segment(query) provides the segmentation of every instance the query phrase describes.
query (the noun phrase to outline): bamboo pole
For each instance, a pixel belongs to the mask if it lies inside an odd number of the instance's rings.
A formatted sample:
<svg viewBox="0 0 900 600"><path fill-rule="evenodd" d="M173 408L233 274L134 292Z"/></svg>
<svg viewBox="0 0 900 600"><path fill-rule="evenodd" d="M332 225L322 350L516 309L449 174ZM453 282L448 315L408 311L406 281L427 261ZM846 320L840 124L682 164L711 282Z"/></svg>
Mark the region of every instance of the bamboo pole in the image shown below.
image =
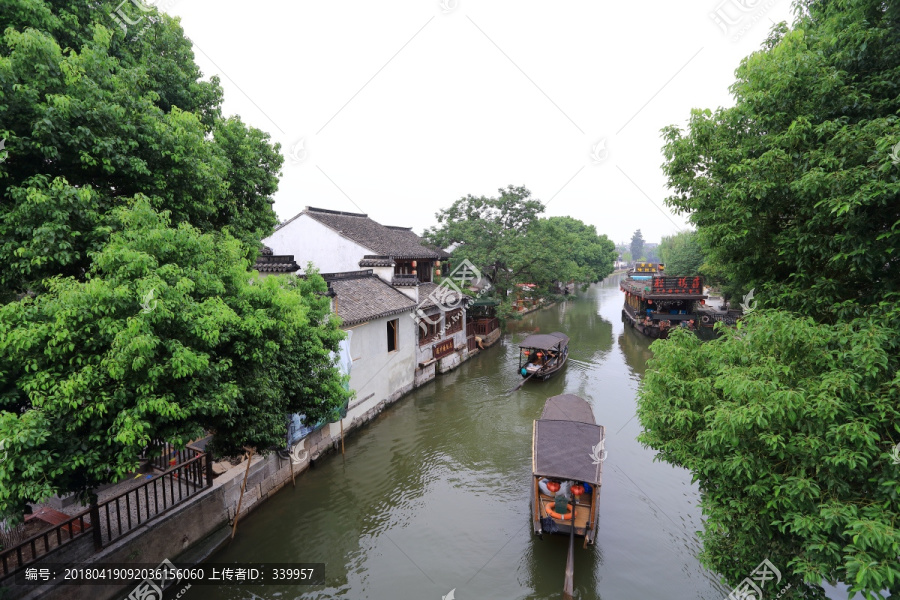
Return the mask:
<svg viewBox="0 0 900 600"><path fill-rule="evenodd" d="M245 475L243 480L236 513L235 515L231 537L232 541L234 538L239 518L242 501L250 468L250 464L254 453L254 449L249 449L249 454L247 462L247 467L245 471Z"/></svg>
<svg viewBox="0 0 900 600"><path fill-rule="evenodd" d="M292 452L288 452L288 457L290 468L292 483L292 487L296 489L295 475L293 465L293 456Z"/></svg>
<svg viewBox="0 0 900 600"><path fill-rule="evenodd" d="M344 447L344 437L343 418L342 420L341 418L340 423L341 446L342 458L344 455L345 450Z"/></svg>

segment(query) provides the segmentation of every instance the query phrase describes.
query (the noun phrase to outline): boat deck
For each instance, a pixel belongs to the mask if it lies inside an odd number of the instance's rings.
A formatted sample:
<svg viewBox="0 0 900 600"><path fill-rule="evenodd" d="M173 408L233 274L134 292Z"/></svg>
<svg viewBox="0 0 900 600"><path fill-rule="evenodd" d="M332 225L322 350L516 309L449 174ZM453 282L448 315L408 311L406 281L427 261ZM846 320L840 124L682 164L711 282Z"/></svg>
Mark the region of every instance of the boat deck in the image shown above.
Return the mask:
<svg viewBox="0 0 900 600"><path fill-rule="evenodd" d="M575 516L575 524L576 530L582 530L586 527L590 514L590 505L591 495L583 495L576 501ZM540 500L540 517L544 518L548 517L547 507L553 508L554 502L554 498L542 493L539 494ZM571 525L571 520L564 520L553 518L557 525Z"/></svg>

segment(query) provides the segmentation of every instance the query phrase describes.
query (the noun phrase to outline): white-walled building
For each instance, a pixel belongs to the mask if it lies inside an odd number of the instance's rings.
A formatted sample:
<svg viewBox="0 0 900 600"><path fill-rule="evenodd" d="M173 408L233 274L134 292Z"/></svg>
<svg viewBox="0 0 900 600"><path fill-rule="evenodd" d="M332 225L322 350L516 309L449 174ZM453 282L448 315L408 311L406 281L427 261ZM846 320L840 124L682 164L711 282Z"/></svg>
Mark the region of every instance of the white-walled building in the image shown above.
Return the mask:
<svg viewBox="0 0 900 600"><path fill-rule="evenodd" d="M364 214L334 211L307 206L301 213L279 225L271 236L262 241L278 255L294 255L303 270L310 261L322 273L344 272L358 270L361 259L370 255L390 257L394 262L394 274L400 276L416 274L420 282L431 282L434 269L438 262L449 258L449 253L424 246L420 237L409 228L380 225Z"/></svg>
<svg viewBox="0 0 900 600"><path fill-rule="evenodd" d="M348 407L347 419L351 422L364 419L366 412L393 402L413 388L415 383L412 366L415 360L415 341L417 334L417 327L411 315L417 305L414 301L374 274L372 269L351 272L324 274L332 299L332 309L342 320L342 328L348 335L352 365L350 372L350 387L357 394Z"/></svg>

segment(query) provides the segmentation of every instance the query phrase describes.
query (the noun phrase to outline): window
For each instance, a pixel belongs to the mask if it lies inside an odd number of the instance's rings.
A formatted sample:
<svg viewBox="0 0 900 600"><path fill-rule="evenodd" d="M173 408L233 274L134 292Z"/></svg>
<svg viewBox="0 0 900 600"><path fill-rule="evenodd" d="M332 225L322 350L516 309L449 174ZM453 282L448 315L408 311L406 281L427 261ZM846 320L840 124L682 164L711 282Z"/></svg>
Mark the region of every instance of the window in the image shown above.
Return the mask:
<svg viewBox="0 0 900 600"><path fill-rule="evenodd" d="M387 322L387 351L392 352L397 350L398 332L399 319L395 319Z"/></svg>
<svg viewBox="0 0 900 600"><path fill-rule="evenodd" d="M462 320L462 309L456 309L446 313L445 322L446 334L449 335L461 331L463 323Z"/></svg>
<svg viewBox="0 0 900 600"><path fill-rule="evenodd" d="M429 322L429 319L423 319L418 323L419 333L419 345L422 346L438 340L441 332L441 323L438 319L436 323ZM430 317L433 319L434 315Z"/></svg>

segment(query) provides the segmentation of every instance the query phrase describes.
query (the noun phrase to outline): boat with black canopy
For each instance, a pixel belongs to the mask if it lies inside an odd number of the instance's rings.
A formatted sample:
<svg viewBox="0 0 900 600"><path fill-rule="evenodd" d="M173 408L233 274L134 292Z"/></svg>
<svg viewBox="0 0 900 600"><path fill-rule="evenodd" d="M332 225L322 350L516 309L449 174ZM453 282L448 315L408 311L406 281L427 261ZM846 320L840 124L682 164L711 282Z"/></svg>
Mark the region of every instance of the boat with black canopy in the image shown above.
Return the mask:
<svg viewBox="0 0 900 600"><path fill-rule="evenodd" d="M604 426L597 424L590 403L573 393L548 397L540 418L533 422L532 476L532 516L534 533L538 535L559 533L570 537L564 592L571 598L573 591L574 537L584 537L584 548L596 541L600 490L602 481L602 464L606 457Z"/></svg>
<svg viewBox="0 0 900 600"><path fill-rule="evenodd" d="M567 359L569 340L568 336L560 332L555 332L548 334L532 334L520 343L519 373L526 378L547 379L562 369Z"/></svg>

